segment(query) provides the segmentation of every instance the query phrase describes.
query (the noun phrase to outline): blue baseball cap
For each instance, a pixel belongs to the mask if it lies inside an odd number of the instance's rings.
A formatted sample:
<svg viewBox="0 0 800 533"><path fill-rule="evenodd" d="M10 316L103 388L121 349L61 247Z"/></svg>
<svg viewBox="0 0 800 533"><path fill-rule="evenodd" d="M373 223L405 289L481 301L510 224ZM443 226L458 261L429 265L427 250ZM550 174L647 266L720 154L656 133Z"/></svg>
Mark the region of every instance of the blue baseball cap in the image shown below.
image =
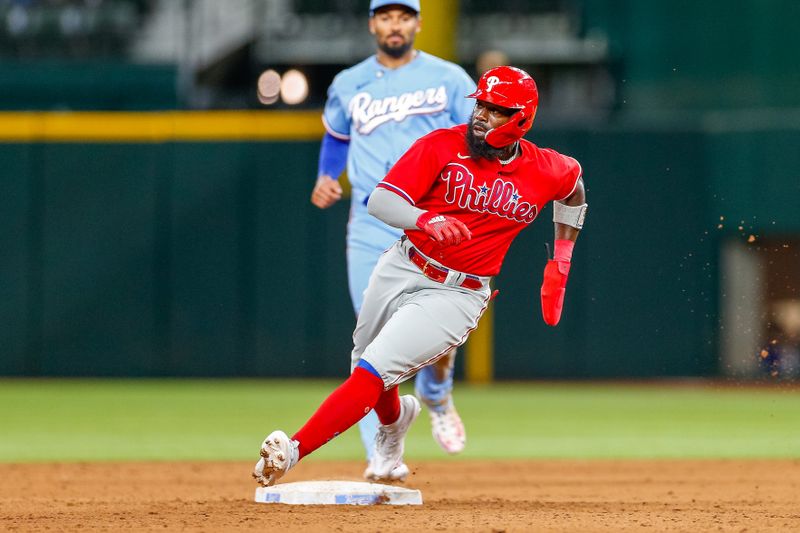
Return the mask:
<svg viewBox="0 0 800 533"><path fill-rule="evenodd" d="M370 5L370 16L373 16L376 10L389 5L397 5L404 6L418 13L420 12L420 0L371 0Z"/></svg>

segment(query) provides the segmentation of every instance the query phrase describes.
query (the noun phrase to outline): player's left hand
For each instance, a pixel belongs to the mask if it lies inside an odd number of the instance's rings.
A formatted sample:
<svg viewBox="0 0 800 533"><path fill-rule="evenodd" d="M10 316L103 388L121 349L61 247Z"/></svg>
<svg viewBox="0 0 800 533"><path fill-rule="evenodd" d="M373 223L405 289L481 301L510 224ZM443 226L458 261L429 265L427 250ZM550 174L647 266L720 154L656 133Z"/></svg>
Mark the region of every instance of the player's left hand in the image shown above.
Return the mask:
<svg viewBox="0 0 800 533"><path fill-rule="evenodd" d="M542 312L545 323L551 326L556 326L559 322L561 317L565 295L565 290L571 263L567 261L549 260L544 271L544 279L541 288L541 298Z"/></svg>

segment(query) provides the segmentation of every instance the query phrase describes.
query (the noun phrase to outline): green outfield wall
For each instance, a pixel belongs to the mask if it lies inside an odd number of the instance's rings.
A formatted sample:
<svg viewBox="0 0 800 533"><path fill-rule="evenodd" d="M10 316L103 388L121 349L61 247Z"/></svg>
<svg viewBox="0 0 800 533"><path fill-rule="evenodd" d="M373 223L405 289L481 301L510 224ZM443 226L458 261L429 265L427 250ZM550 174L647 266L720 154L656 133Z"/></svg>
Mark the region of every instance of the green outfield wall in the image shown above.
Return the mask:
<svg viewBox="0 0 800 533"><path fill-rule="evenodd" d="M584 33L607 35L610 47L610 59L618 64L615 74L619 82L619 106L622 111L641 113L681 110L771 108L787 108L800 106L800 66L798 62L795 25L800 18L800 2L793 0L742 0L735 2L723 0L583 0L576 3Z"/></svg>
<svg viewBox="0 0 800 533"><path fill-rule="evenodd" d="M151 141L122 142L31 140L0 142L0 208L5 220L0 227L0 375L65 376L340 376L348 372L353 318L346 289L344 228L348 215L345 203L322 213L307 201L316 170L318 142L306 140L193 141L158 138ZM537 293L545 260L544 242L553 237L549 209L514 243L496 286L501 292L495 303L494 365L497 378L715 375L718 371L718 248L723 239L800 232L799 202L800 128L726 130L718 126L683 130L623 126L599 130L537 131L531 140L576 156L584 166L590 206L586 228L577 245L563 321L555 330L542 324ZM727 223L718 228L720 219L747 222L744 232Z"/></svg>
<svg viewBox="0 0 800 533"><path fill-rule="evenodd" d="M116 61L65 61L27 58L27 60L0 60L0 109L7 110L105 110L161 110L174 109L180 105L177 88L177 68L173 65L150 65Z"/></svg>

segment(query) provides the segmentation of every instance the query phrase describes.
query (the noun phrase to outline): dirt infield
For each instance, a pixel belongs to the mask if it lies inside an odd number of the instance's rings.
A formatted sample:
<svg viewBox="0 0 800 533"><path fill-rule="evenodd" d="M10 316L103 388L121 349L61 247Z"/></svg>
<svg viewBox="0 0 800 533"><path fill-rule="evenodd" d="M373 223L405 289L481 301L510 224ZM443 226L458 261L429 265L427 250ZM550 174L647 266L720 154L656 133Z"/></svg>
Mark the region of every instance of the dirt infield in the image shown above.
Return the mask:
<svg viewBox="0 0 800 533"><path fill-rule="evenodd" d="M416 464L407 486L422 489L425 505L418 507L375 506L371 507L317 506L304 507L252 503L255 486L249 476L251 463L157 463L18 465L0 464L0 530L161 530L219 531L242 530L296 531L694 531L800 531L800 461L729 461L441 461ZM285 482L315 479L358 479L363 464L307 461L295 468Z"/></svg>

